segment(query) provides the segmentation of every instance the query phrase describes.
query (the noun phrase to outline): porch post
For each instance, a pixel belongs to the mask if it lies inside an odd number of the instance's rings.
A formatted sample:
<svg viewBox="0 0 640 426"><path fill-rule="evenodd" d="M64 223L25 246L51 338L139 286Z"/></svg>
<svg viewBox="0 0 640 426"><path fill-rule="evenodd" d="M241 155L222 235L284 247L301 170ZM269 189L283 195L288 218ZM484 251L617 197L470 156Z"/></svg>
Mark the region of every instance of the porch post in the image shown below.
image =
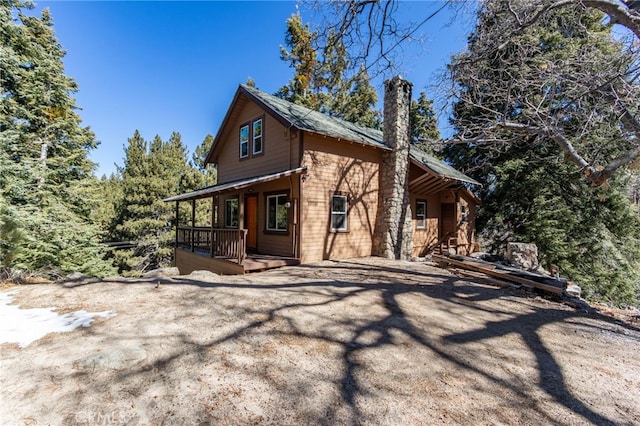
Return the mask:
<svg viewBox="0 0 640 426"><path fill-rule="evenodd" d="M175 216L175 225L176 229L175 231L174 252L174 259L175 257L175 250L178 246L179 230L179 201L176 201Z"/></svg>
<svg viewBox="0 0 640 426"><path fill-rule="evenodd" d="M192 210L191 219L191 228L192 226L191 235L191 251L194 252L195 250L195 237L196 233L195 226L195 206L196 200L192 198L191 203Z"/></svg>
<svg viewBox="0 0 640 426"><path fill-rule="evenodd" d="M209 245L209 254L212 258L214 256L215 252L213 249L213 245L215 241L215 237L214 230L216 223L216 196L212 194L211 199L211 237L209 237L210 242Z"/></svg>

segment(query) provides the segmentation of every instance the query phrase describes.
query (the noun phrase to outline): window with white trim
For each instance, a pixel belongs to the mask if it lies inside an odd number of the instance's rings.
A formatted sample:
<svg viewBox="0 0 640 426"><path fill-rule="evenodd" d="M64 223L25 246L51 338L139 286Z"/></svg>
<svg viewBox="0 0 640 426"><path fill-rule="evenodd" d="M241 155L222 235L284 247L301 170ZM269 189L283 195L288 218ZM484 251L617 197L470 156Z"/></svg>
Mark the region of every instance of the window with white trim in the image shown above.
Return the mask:
<svg viewBox="0 0 640 426"><path fill-rule="evenodd" d="M426 227L426 219L427 203L424 201L416 201L416 228L419 229L425 229Z"/></svg>
<svg viewBox="0 0 640 426"><path fill-rule="evenodd" d="M225 227L230 228L238 228L238 222L239 202L237 198L230 199L225 199Z"/></svg>
<svg viewBox="0 0 640 426"><path fill-rule="evenodd" d="M347 196L341 195L333 195L331 202L331 231L347 231L348 227L348 222L347 218L348 210L348 200Z"/></svg>
<svg viewBox="0 0 640 426"><path fill-rule="evenodd" d="M288 194L276 194L266 196L266 206L267 210L266 219L266 231L287 231L288 221L288 213L287 202Z"/></svg>
<svg viewBox="0 0 640 426"><path fill-rule="evenodd" d="M263 150L263 127L262 123L263 123L262 119L258 119L253 122L252 128L253 132L253 152L252 150L253 155L261 154Z"/></svg>
<svg viewBox="0 0 640 426"><path fill-rule="evenodd" d="M245 158L249 156L249 125L243 125L240 129L239 139L240 143L240 158Z"/></svg>

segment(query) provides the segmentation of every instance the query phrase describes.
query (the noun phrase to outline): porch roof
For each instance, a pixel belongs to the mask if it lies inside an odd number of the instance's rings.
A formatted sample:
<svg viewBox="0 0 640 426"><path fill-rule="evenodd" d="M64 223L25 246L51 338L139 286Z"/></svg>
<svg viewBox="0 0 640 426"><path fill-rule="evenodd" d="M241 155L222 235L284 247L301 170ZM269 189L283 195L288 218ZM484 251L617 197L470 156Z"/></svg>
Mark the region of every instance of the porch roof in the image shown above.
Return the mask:
<svg viewBox="0 0 640 426"><path fill-rule="evenodd" d="M211 186L194 191L178 195L164 199L163 202L181 201L198 199L207 197L217 193L242 189L258 183L263 183L279 179L281 178L306 172L307 168L306 166L275 173L219 184Z"/></svg>
<svg viewBox="0 0 640 426"><path fill-rule="evenodd" d="M410 151L410 158L417 164L431 171L432 173L441 178L454 180L475 185L482 186L482 184L447 164L443 161L433 157L412 145Z"/></svg>

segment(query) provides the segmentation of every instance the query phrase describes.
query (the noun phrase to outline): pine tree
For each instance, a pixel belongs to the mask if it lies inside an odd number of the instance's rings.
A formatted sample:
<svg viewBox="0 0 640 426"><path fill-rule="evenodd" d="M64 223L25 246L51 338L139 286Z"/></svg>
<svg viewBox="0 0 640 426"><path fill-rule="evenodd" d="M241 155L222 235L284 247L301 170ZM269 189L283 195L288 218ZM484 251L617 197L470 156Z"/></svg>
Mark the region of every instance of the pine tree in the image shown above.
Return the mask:
<svg viewBox="0 0 640 426"><path fill-rule="evenodd" d="M40 18L25 15L23 2L5 1L0 4L2 51L0 58L0 184L5 212L10 211L14 225L19 228L24 240L20 249L11 260L9 267L56 277L74 271L101 276L114 271L103 259L105 251L98 245L98 230L89 219L98 201L86 196L97 193L90 188L94 185L92 174L95 164L88 159L88 152L98 146L93 133L87 128L81 127L73 95L78 89L73 79L65 75L62 60L65 54L55 36L49 9L44 9Z"/></svg>
<svg viewBox="0 0 640 426"><path fill-rule="evenodd" d="M317 52L313 45L313 40L317 37L317 33L311 32L308 24L303 24L300 14L293 14L287 20L287 30L285 34L285 42L288 48L280 47L282 60L289 62L294 71L294 78L277 92L277 96L290 102L308 107L315 110L320 111L325 103L320 88L321 83L317 78L321 66Z"/></svg>
<svg viewBox="0 0 640 426"><path fill-rule="evenodd" d="M365 68L361 68L351 76L348 75L350 65L345 46L333 35L328 35L328 42L320 55L315 45L318 38L317 32L312 32L307 24L303 24L299 14L294 14L287 21L287 30L285 38L287 48L281 46L281 59L287 61L294 70L294 77L275 94L293 103L305 106L328 115L368 127L379 128L381 121L380 113L374 109L378 99Z"/></svg>
<svg viewBox="0 0 640 426"><path fill-rule="evenodd" d="M421 91L418 99L412 101L410 111L411 135L412 143L424 151L433 155L437 155L442 148L440 142L440 133L437 126L437 121L435 112L433 108L433 101L427 97L426 92Z"/></svg>
<svg viewBox="0 0 640 426"><path fill-rule="evenodd" d="M148 144L137 130L125 148L125 157L124 166L118 168L121 177L122 198L118 206L115 221L115 233L118 241L130 241L136 244L135 248L127 250L119 250L114 253L118 266L123 273L133 275L153 269L170 265L172 261L175 230L175 205L161 201L172 195L193 190L202 186L206 179L203 173L188 163L186 150L179 133L174 132L166 142L157 136ZM187 215L184 211L180 222L185 223Z"/></svg>
<svg viewBox="0 0 640 426"><path fill-rule="evenodd" d="M607 187L595 188L580 176L580 171L564 160L562 151L551 137L535 134L525 135L501 126L489 130L484 125L489 111L500 111L504 121L529 125L539 106L548 104L549 122L561 122L567 138L574 138L582 132L581 117L597 99L586 96L572 107L574 87L570 81L549 80L538 84L517 84L545 75L539 70L558 64L570 64L578 74L582 65L585 74L592 72L594 67L607 67L621 58L619 45L612 39L610 29L603 23L601 14L579 8L558 10L510 41L499 58L489 57L473 63L473 76L469 75L468 58L474 57L503 15L510 15L505 3L490 2L482 12L476 31L469 38L469 52L455 58L451 66L455 81L462 90L461 100L454 107L454 121L459 137L468 143L448 146L444 151L448 160L484 184L481 193L483 204L478 220L481 234L492 249L503 252L507 241L521 241L536 243L543 263L559 266L563 274L582 286L588 298L628 303L637 298L640 280L640 222L626 196L628 184L623 176L611 179ZM615 126L604 125L579 136L583 144L602 145L601 156L615 153L623 143ZM510 141L500 145L477 142L479 134L486 141ZM590 61L573 59L587 51ZM612 116L602 115L596 119L617 120ZM504 88L508 88L510 96L502 96ZM525 51L527 60L520 60Z"/></svg>

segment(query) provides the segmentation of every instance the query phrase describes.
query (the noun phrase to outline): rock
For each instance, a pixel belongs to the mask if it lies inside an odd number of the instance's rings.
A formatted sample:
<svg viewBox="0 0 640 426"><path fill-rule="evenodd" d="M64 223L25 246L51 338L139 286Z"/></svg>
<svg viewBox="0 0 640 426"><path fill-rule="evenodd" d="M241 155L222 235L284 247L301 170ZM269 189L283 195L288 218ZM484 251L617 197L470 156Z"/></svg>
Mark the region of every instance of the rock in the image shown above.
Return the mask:
<svg viewBox="0 0 640 426"><path fill-rule="evenodd" d="M538 271L541 269L537 257L537 247L535 244L523 243L513 243L511 242L507 244L507 260L518 267L528 271Z"/></svg>
<svg viewBox="0 0 640 426"><path fill-rule="evenodd" d="M147 278L155 278L172 277L179 276L181 271L176 267L169 267L165 268L161 268L152 270L147 272L142 275L142 277Z"/></svg>
<svg viewBox="0 0 640 426"><path fill-rule="evenodd" d="M202 281L208 281L217 280L219 277L219 275L213 272L206 270L196 270L186 276L190 279L192 279Z"/></svg>
<svg viewBox="0 0 640 426"><path fill-rule="evenodd" d="M566 287L565 291L568 295L576 297L580 297L581 293L581 289L578 285L571 283Z"/></svg>
<svg viewBox="0 0 640 426"><path fill-rule="evenodd" d="M493 263L501 263L503 260L500 256L493 254L485 252L474 252L469 255L469 257L470 257Z"/></svg>
<svg viewBox="0 0 640 426"><path fill-rule="evenodd" d="M63 278L62 283L64 287L73 287L95 283L100 282L99 278L89 276L78 272L74 272Z"/></svg>

